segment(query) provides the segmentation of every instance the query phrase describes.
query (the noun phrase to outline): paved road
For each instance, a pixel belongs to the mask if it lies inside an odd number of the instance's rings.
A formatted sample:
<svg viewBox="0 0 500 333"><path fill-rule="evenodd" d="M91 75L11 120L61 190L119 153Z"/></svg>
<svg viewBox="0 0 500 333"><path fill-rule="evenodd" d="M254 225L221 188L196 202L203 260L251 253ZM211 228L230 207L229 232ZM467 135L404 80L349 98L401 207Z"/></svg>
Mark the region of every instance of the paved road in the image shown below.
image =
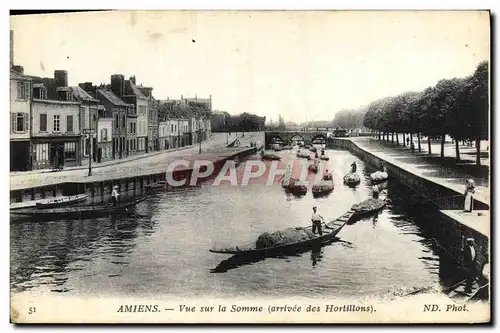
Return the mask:
<svg viewBox="0 0 500 333"><path fill-rule="evenodd" d="M433 153L438 153L430 156L425 152L418 154L412 155L409 148L397 147L375 139L365 137L363 138L360 137L351 139L360 147L385 160L390 163L394 164L412 173L461 193L463 193L465 188L465 180L472 178L476 183L476 192L475 197L479 200L489 204L490 200L489 187L489 182L488 178L481 174L476 174L478 168L474 165L468 162L457 165L451 163L448 165L440 165L439 162L439 150L433 150ZM454 147L450 142L445 150L447 153L453 152L453 154L448 155L453 163Z"/></svg>
<svg viewBox="0 0 500 333"><path fill-rule="evenodd" d="M109 177L109 175L118 174L132 176L146 170L158 170L159 168L166 167L168 163L176 159L182 159L182 157L187 156L198 155L199 146L196 145L182 150L174 151L170 151L118 164L102 166L92 170L92 179L99 179ZM11 190L42 186L71 181L87 179L88 169L79 169L77 170L64 170L59 172L49 173L37 173L30 172L25 174L21 173L11 174L10 179ZM227 138L225 133L214 133L212 138L202 144L202 157L219 152L228 152L233 149L226 148L226 140L232 142L236 137L235 132ZM246 133L242 139L240 133L240 147L249 146L251 141L255 141L259 143L263 141L263 133Z"/></svg>

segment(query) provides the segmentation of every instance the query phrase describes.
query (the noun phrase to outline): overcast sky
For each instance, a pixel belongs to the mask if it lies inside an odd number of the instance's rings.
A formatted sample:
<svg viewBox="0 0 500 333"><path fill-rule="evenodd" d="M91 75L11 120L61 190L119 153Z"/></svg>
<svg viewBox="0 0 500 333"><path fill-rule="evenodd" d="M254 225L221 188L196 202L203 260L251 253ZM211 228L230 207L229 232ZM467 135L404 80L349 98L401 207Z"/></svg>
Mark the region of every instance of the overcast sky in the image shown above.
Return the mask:
<svg viewBox="0 0 500 333"><path fill-rule="evenodd" d="M205 97L212 95L214 108L232 113L251 112L277 120L280 113L286 121L331 120L338 110L362 106L376 99L406 91L418 91L436 83L440 79L471 75L480 61L489 59L489 20L487 12L277 12L213 12L122 11L116 12L11 16L11 28L14 32L14 63L23 66L26 74L52 77L55 69L68 70L70 86L82 82L109 83L111 74L135 75L137 82L154 88L153 94L158 99L194 96Z"/></svg>

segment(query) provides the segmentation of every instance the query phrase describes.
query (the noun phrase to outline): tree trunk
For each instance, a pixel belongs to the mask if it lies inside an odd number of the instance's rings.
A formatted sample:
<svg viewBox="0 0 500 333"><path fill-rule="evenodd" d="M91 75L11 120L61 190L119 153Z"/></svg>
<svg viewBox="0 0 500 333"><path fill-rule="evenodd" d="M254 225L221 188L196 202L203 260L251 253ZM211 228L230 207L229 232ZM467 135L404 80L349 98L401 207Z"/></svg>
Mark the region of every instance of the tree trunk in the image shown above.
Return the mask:
<svg viewBox="0 0 500 333"><path fill-rule="evenodd" d="M445 134L442 135L441 144L441 159L444 159L444 150L445 138Z"/></svg>
<svg viewBox="0 0 500 333"><path fill-rule="evenodd" d="M431 142L430 137L429 135L427 140L428 142L428 154L430 155L432 153L431 148Z"/></svg>
<svg viewBox="0 0 500 333"><path fill-rule="evenodd" d="M391 142L394 143L394 132L392 132L391 137Z"/></svg>
<svg viewBox="0 0 500 333"><path fill-rule="evenodd" d="M480 155L480 139L476 137L476 166L481 166Z"/></svg>
<svg viewBox="0 0 500 333"><path fill-rule="evenodd" d="M397 132L396 134L396 143L398 147L399 145L399 136Z"/></svg>
<svg viewBox="0 0 500 333"><path fill-rule="evenodd" d="M417 133L418 145L418 151L421 152L421 146L420 133Z"/></svg>
<svg viewBox="0 0 500 333"><path fill-rule="evenodd" d="M381 138L381 133L382 132L378 131L378 140L382 139Z"/></svg>
<svg viewBox="0 0 500 333"><path fill-rule="evenodd" d="M403 139L402 137L403 142L402 144L404 148L405 146L405 141L406 137L405 139L405 134L403 131Z"/></svg>
<svg viewBox="0 0 500 333"><path fill-rule="evenodd" d="M459 144L459 140L455 139L454 141L455 141L456 158L456 161L459 162L460 160L460 155Z"/></svg>

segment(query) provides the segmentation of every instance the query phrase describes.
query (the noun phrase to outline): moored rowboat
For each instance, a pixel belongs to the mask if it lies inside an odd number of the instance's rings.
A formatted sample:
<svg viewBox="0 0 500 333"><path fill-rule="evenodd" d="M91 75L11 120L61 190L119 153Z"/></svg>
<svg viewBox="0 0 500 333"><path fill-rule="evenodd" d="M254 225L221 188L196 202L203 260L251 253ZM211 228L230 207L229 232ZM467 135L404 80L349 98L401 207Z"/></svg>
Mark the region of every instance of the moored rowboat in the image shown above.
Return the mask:
<svg viewBox="0 0 500 333"><path fill-rule="evenodd" d="M13 211L11 213L12 215L24 217L29 217L35 220L56 219L69 219L74 218L79 219L89 217L110 215L121 211L125 211L129 208L147 199L147 196L144 197L120 204L116 206L109 205L89 206L83 206L59 208L47 209L25 209Z"/></svg>
<svg viewBox="0 0 500 333"><path fill-rule="evenodd" d="M288 250L310 247L317 245L322 245L330 243L334 240L335 237L341 230L354 213L355 212L351 210L338 218L323 225L323 236L317 236L313 238L293 243L281 245L262 248L257 248L255 242L250 244L223 249L209 249L210 252L245 256L246 255L262 255L267 256L284 252ZM299 230L301 229L311 231L312 226L308 227L295 229ZM324 226L327 225L326 229Z"/></svg>
<svg viewBox="0 0 500 333"><path fill-rule="evenodd" d="M85 201L91 194L84 193L80 194L68 196L63 196L52 198L41 199L37 200L10 204L10 210L12 211L21 209L34 208L41 209L65 206Z"/></svg>

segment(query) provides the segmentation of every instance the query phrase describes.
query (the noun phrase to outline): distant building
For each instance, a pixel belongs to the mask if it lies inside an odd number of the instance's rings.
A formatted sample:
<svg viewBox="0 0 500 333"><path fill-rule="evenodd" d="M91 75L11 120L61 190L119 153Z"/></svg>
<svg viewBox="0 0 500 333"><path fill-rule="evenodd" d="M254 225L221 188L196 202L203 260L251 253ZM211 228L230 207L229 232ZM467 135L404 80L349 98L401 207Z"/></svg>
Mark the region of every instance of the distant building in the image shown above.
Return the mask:
<svg viewBox="0 0 500 333"><path fill-rule="evenodd" d="M226 132L228 129L229 122L230 118L230 114L228 112L220 111L214 111L213 113L212 111L211 124L211 129L215 132Z"/></svg>
<svg viewBox="0 0 500 333"><path fill-rule="evenodd" d="M89 159L89 154L93 162L99 162L97 151L98 141L97 137L98 127L98 110L99 100L95 98L84 90L84 89L78 86L73 86L71 89L74 100L81 102L80 117L80 130L82 134L81 140L82 164L87 164Z"/></svg>

